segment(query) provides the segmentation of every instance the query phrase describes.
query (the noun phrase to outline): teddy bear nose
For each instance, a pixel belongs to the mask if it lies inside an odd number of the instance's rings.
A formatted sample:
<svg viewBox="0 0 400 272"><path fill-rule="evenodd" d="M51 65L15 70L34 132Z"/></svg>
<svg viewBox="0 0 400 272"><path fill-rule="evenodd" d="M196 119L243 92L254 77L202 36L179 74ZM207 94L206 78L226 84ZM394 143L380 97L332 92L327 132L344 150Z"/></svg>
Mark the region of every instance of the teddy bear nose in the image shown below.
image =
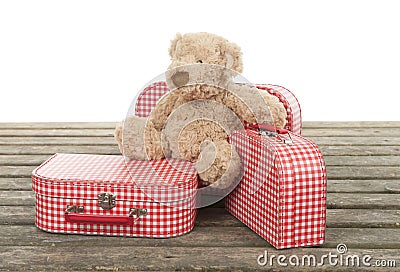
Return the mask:
<svg viewBox="0 0 400 272"><path fill-rule="evenodd" d="M203 61L202 60L198 60L197 63L203 63Z"/></svg>
<svg viewBox="0 0 400 272"><path fill-rule="evenodd" d="M181 71L174 73L171 78L172 80L172 81L176 87L180 87L186 85L189 81L189 73L184 71Z"/></svg>

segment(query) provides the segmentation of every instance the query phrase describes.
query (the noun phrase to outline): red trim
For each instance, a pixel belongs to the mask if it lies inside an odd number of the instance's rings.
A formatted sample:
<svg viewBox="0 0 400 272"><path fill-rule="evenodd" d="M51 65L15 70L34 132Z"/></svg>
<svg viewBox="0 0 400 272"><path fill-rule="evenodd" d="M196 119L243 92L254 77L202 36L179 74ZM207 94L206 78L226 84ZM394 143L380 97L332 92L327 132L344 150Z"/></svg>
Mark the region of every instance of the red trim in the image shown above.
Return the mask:
<svg viewBox="0 0 400 272"><path fill-rule="evenodd" d="M67 222L73 223L88 224L101 224L124 225L128 225L132 226L134 222L133 217L125 216L101 216L97 215L79 214L65 214L65 218Z"/></svg>
<svg viewBox="0 0 400 272"><path fill-rule="evenodd" d="M254 124L244 120L244 127L247 129L258 131L267 131L276 132L279 134L287 134L289 130L281 128L277 128L271 125L265 124Z"/></svg>

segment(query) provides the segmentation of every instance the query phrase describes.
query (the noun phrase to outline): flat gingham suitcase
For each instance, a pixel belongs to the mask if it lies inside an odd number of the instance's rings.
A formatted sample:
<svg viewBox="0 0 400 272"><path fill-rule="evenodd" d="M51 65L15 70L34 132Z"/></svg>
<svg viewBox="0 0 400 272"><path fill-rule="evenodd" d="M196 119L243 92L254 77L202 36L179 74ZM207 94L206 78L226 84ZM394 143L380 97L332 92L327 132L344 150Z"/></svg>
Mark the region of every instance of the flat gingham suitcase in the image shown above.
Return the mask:
<svg viewBox="0 0 400 272"><path fill-rule="evenodd" d="M254 86L261 90L267 91L271 94L277 96L284 106L286 108L287 114L285 129L293 132L297 134L301 134L302 126L301 109L297 99L292 92L285 88L281 86L269 84L255 84ZM166 94L169 90L165 81L158 81L150 84L143 89L139 94L137 98L134 102L134 109L133 114L140 117L147 117L155 106L162 96Z"/></svg>
<svg viewBox="0 0 400 272"><path fill-rule="evenodd" d="M142 161L126 160L121 156L75 154L56 154L34 170L32 175L33 189L36 194L36 216L35 223L37 227L48 232L78 234L147 237L161 238L177 236L187 233L193 228L197 212L194 208L197 184L197 174L192 164L181 160L173 160Z"/></svg>
<svg viewBox="0 0 400 272"><path fill-rule="evenodd" d="M320 245L324 242L326 218L326 171L324 161L320 151L314 143L303 137L283 129L279 129L275 132L268 131L268 126L247 124L247 129L233 132L230 137L230 141L234 145L242 160L244 174L240 183L226 199L225 205L227 210L277 249Z"/></svg>

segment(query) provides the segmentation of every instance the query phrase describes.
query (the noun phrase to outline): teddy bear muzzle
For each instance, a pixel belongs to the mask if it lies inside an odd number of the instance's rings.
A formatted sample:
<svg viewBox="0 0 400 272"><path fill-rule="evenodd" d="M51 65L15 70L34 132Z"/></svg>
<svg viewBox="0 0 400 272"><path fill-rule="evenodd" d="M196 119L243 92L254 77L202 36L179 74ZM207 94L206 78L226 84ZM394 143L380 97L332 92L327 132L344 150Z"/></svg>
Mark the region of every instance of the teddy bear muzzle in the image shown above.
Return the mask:
<svg viewBox="0 0 400 272"><path fill-rule="evenodd" d="M185 85L189 82L189 73L185 71L176 71L171 77L173 83L177 88L181 87Z"/></svg>

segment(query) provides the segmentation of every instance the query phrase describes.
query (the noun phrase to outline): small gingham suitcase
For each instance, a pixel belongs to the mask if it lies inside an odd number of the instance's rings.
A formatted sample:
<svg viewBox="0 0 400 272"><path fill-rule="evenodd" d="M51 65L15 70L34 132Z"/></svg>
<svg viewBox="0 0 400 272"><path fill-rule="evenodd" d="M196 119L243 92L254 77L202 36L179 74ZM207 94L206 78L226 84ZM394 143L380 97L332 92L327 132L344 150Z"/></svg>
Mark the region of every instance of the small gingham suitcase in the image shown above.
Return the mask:
<svg viewBox="0 0 400 272"><path fill-rule="evenodd" d="M241 181L231 194L226 197L225 205L227 210L277 249L323 245L325 235L326 213L326 171L324 161L320 151L316 145L308 139L284 129L270 130L266 125L246 124L246 129L233 132L230 136L230 142L234 145L242 160L244 173Z"/></svg>
<svg viewBox="0 0 400 272"><path fill-rule="evenodd" d="M184 234L192 230L197 213L195 202L197 183L197 174L192 164L185 161L172 159L168 160L144 161L125 160L123 156L75 154L56 154L33 171L32 177L33 189L36 194L36 216L35 223L37 227L45 231L58 233L143 237L166 238Z"/></svg>
<svg viewBox="0 0 400 272"><path fill-rule="evenodd" d="M285 129L297 134L301 134L302 126L301 108L297 99L292 92L282 86L270 84L251 84L261 90L266 91L273 95L277 96L284 106L286 110L287 114ZM133 114L140 117L147 117L155 106L162 96L166 94L169 90L165 81L158 81L151 83L140 92L133 104Z"/></svg>

